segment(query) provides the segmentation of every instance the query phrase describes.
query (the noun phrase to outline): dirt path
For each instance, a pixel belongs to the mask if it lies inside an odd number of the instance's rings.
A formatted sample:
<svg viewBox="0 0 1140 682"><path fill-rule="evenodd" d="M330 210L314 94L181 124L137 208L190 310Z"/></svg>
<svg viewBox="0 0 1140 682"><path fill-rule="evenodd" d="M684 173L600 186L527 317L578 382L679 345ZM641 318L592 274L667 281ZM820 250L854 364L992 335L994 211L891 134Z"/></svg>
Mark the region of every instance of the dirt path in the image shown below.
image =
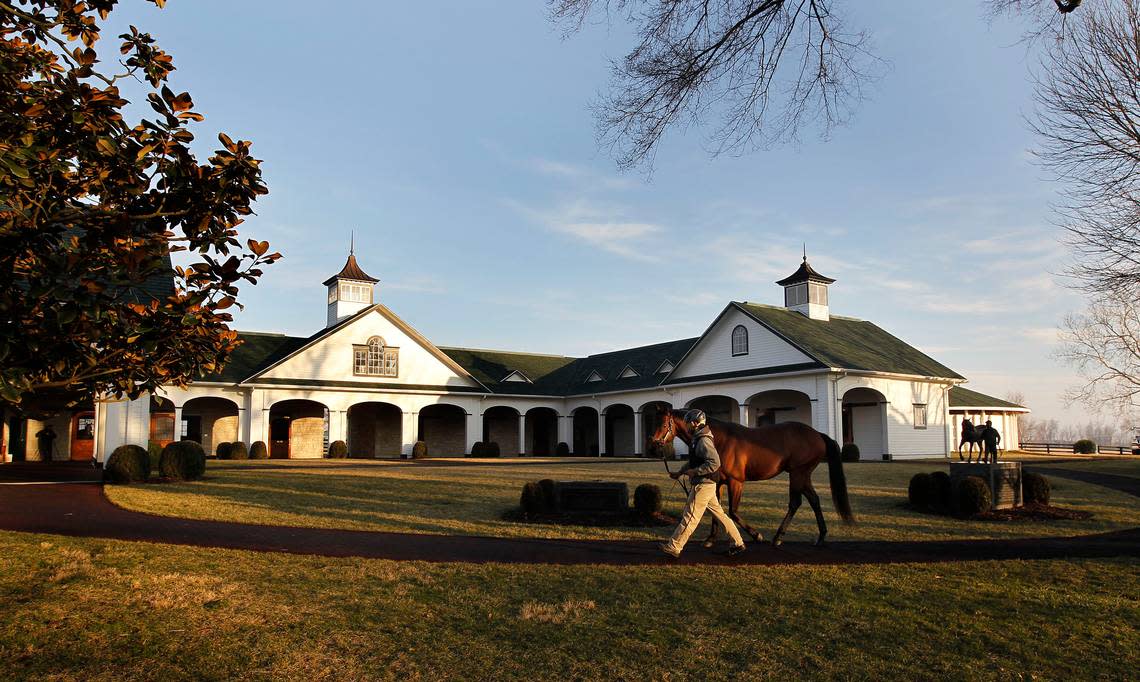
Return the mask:
<svg viewBox="0 0 1140 682"><path fill-rule="evenodd" d="M758 565L918 563L985 560L1127 557L1140 557L1140 528L1108 533L1076 537L933 541L841 541L817 549L804 543L790 543L778 549L765 545L751 545L744 556L730 560L702 549L698 543L691 543L681 560L674 562L661 556L654 541L535 539L432 535L271 526L185 519L152 515L119 508L106 499L99 484L73 483L0 487L0 530L313 555L432 561L437 562L630 565L691 564L753 564ZM1140 495L1140 480L1122 476L1034 467L1039 471L1058 477L1072 478Z"/></svg>

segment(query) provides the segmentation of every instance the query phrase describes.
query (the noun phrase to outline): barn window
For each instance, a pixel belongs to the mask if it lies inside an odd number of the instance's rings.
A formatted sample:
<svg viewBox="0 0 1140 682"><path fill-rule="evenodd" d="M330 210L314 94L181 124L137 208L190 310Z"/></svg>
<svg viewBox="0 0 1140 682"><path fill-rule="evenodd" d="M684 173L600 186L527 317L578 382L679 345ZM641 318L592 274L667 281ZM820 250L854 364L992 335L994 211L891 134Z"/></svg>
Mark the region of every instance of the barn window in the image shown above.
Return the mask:
<svg viewBox="0 0 1140 682"><path fill-rule="evenodd" d="M745 355L749 353L748 344L748 330L742 325L738 325L733 329L731 338L732 354L734 356Z"/></svg>
<svg viewBox="0 0 1140 682"><path fill-rule="evenodd" d="M927 404L913 404L914 414L914 428L919 429L923 429L927 428Z"/></svg>
<svg viewBox="0 0 1140 682"><path fill-rule="evenodd" d="M365 345L353 345L353 359L354 375L394 377L398 375L398 348L386 346L384 340L379 336L370 338Z"/></svg>

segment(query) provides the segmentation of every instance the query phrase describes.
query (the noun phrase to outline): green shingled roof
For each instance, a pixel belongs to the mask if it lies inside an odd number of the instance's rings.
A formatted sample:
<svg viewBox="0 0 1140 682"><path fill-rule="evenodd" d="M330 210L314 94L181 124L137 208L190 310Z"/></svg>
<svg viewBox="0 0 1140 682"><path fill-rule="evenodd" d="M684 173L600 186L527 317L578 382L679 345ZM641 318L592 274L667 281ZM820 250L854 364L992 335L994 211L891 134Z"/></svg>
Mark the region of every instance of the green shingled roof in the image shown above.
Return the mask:
<svg viewBox="0 0 1140 682"><path fill-rule="evenodd" d="M950 408L998 407L1003 408L1013 408L1028 409L1021 405L991 396L960 386L950 388L949 395Z"/></svg>
<svg viewBox="0 0 1140 682"><path fill-rule="evenodd" d="M493 392L529 395L551 395L552 386L547 377L573 362L574 358L564 356L505 351L444 347L438 348L462 367L477 380ZM521 372L531 383L517 381L503 382L513 372Z"/></svg>
<svg viewBox="0 0 1140 682"><path fill-rule="evenodd" d="M201 381L231 383L237 383L245 379L272 363L285 357L305 344L309 340L304 337L295 337L278 334L251 332L238 332L240 344L232 354L230 359L222 371L201 377Z"/></svg>
<svg viewBox="0 0 1140 682"><path fill-rule="evenodd" d="M532 395L569 395L645 388L659 385L666 375L655 372L666 358L676 364L698 339L690 338L598 354L582 358L500 351L444 347L440 349L459 364L493 392ZM514 371L522 372L533 383L500 381ZM627 367L632 369L638 376L623 378L619 377ZM596 372L602 377L602 381L586 382L592 372Z"/></svg>
<svg viewBox="0 0 1140 682"><path fill-rule="evenodd" d="M746 302L733 304L813 358L830 367L846 369L956 379L963 377L930 357L870 322L847 317L833 316L827 321L811 319L801 313L784 308Z"/></svg>

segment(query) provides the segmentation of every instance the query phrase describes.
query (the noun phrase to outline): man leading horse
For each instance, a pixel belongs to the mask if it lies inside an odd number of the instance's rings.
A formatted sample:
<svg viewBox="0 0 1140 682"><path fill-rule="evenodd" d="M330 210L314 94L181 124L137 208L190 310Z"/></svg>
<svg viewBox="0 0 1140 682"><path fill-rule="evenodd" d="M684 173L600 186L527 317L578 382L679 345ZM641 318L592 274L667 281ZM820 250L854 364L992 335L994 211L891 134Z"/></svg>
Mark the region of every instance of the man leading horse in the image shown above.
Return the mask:
<svg viewBox="0 0 1140 682"><path fill-rule="evenodd" d="M717 496L718 486L716 482L722 464L703 411L695 409L688 411L684 418L691 435L690 453L687 468L669 474L675 480L687 475L691 480L691 486L681 520L669 541L660 544L661 551L674 558L678 558L688 539L696 529L707 508L714 518L714 523L719 522L727 531L733 543L726 555L735 556L744 551L746 545L734 523L721 507Z"/></svg>
<svg viewBox="0 0 1140 682"><path fill-rule="evenodd" d="M708 418L703 429L695 429L687 411L665 409L651 441L661 447L679 438L694 451L705 438L696 436L706 430L711 433L711 443L720 461L720 467L711 473L699 473L716 481L711 500L717 500L720 486L728 486L728 517L757 541L762 541L762 535L741 519L738 512L745 481L769 480L784 472L789 473L789 499L787 511L771 543L778 546L796 511L805 497L815 512L819 533L815 544L822 545L828 533L819 498L812 484L812 473L821 461L827 460L830 486L835 509L844 521L850 523L854 521L850 505L840 449L835 440L805 424L793 422L753 428ZM711 533L704 543L710 548L720 525L732 530L732 524L713 521ZM682 475L693 473L693 465L682 471ZM675 542L670 548L680 550Z"/></svg>

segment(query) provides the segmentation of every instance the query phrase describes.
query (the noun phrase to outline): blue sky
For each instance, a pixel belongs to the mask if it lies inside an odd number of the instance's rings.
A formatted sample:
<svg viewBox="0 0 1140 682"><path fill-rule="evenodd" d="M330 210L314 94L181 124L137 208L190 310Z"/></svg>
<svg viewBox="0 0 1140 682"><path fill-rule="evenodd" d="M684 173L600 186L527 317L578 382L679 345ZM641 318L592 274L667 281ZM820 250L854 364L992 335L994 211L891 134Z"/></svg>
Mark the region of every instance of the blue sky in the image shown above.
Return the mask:
<svg viewBox="0 0 1140 682"><path fill-rule="evenodd" d="M653 175L620 173L595 143L590 103L607 84L609 58L623 55L631 40L624 25L595 24L565 41L540 2L341 3L174 1L162 10L127 2L112 20L152 32L175 58L174 90L189 90L207 119L195 130L208 143L219 130L254 142L270 191L246 225L248 235L267 240L285 255L256 287L243 289L238 328L308 335L324 324L325 292L320 282L343 265L352 229L361 267L381 280L378 298L437 343L580 355L700 334L729 299L781 304L777 280L796 269L804 241L814 267L839 281L831 290L832 312L871 320L972 379L969 387L1000 396L1021 389L1037 416L1084 421L1083 409L1066 409L1059 395L1076 377L1050 355L1060 319L1083 304L1051 274L1064 269L1066 253L1050 220L1056 188L1033 163L1024 117L1031 112L1031 53L1017 43L1021 27L1013 22L988 23L977 4L847 2L851 24L866 27L888 67L852 120L824 142L809 134L797 145L738 156L710 157L701 130L673 131L660 146Z"/></svg>

